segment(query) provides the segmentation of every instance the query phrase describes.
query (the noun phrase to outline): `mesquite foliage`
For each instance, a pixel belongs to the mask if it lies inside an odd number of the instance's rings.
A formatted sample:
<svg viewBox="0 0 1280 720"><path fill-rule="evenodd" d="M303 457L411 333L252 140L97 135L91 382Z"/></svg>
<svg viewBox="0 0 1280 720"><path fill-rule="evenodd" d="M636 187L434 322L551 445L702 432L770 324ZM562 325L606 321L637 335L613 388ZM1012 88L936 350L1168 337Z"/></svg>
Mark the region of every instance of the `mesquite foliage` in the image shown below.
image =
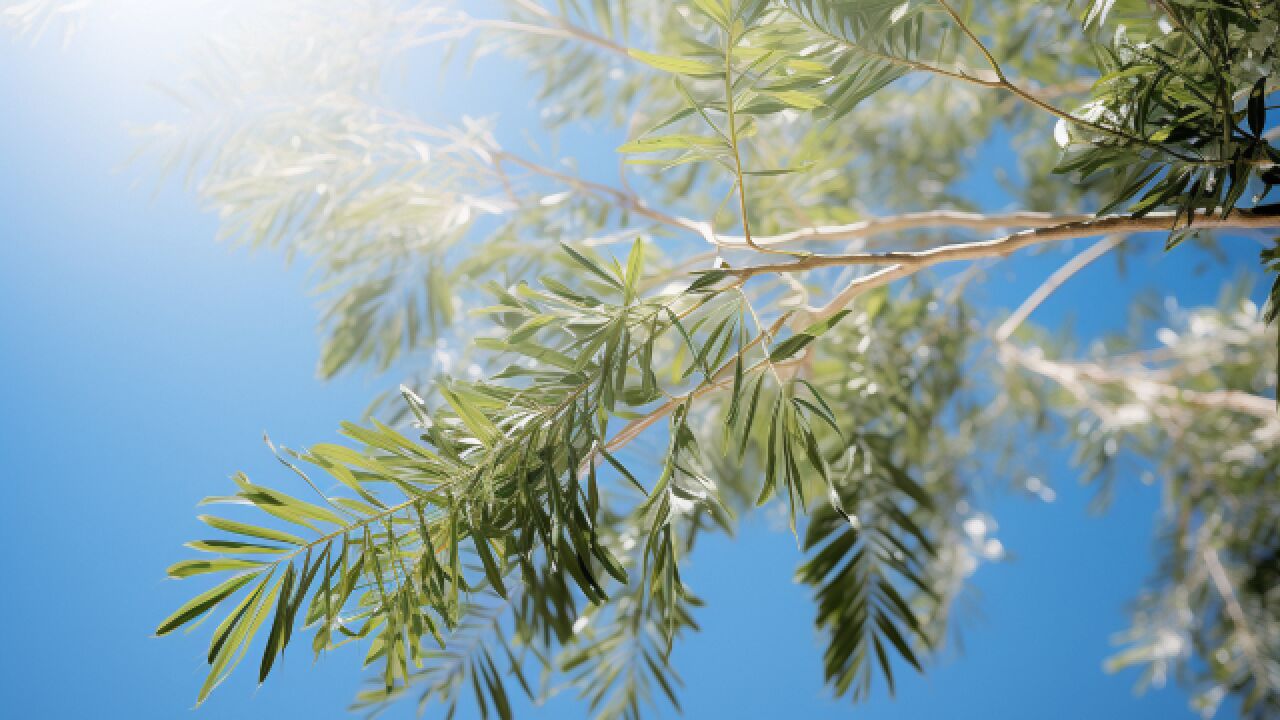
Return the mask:
<svg viewBox="0 0 1280 720"><path fill-rule="evenodd" d="M1137 304L1133 333L1082 348L1023 323L973 302L987 259L1027 245L1093 235L1088 216L1111 213L1107 234L1156 217L1178 253L1207 249L1232 228L1278 228L1280 212L1265 199L1279 181L1275 93L1280 84L1280 4L1262 0L1096 0L1078 5L1010 0L715 0L603 2L508 0L486 15L464 3L310 0L264 3L263 17L211 45L187 82L169 89L187 120L151 128L144 141L219 214L229 240L281 250L314 270L323 302L321 376L363 366L404 373L366 419L341 425L345 441L295 449L268 444L283 466L270 480L237 476L200 519L209 529L168 575L209 581L159 625L158 635L207 621L209 670L201 700L247 656L263 681L283 653L361 645L376 677L356 705L372 710L409 695L428 706L475 702L484 715L511 716L513 692L541 700L565 677L601 717L638 717L650 702L680 703L672 650L706 610L681 571L703 533L728 532L756 506L775 507L807 554L795 577L812 590L826 679L835 693L860 699L907 668L920 671L947 641L952 605L978 562L1002 554L971 503L974 478L1035 466L1034 439L1065 437L1104 500L1111 483L1145 472L1168 489L1160 530L1161 564L1114 665L1144 664L1151 682L1177 675L1209 710L1230 693L1258 718L1280 711L1280 500L1274 321L1280 312L1280 279L1262 308L1237 291L1213 309ZM382 85L389 68L415 47L436 43L473 60L498 52L530 72L546 133L604 126L617 135L623 182L590 180L562 158L513 150L510 118L429 123L396 104ZM76 9L42 2L0 2L0 24L34 35ZM1022 211L990 217L972 191L977 156L982 162ZM1276 273L1280 259L1273 233L1263 239L1262 272ZM1028 229L1001 242L975 240L1003 227ZM928 269L942 260L971 263L961 272Z"/></svg>

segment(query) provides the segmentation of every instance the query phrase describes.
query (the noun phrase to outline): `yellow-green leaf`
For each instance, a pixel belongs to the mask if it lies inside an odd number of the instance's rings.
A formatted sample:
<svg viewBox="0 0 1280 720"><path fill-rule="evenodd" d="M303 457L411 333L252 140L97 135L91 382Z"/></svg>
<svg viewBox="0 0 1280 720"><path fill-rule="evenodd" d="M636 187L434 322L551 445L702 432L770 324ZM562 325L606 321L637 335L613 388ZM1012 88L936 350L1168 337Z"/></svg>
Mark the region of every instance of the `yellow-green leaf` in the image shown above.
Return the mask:
<svg viewBox="0 0 1280 720"><path fill-rule="evenodd" d="M796 90L785 90L768 93L769 95L786 104L792 107L805 110L810 110L815 109L824 105L823 100L817 96Z"/></svg>
<svg viewBox="0 0 1280 720"><path fill-rule="evenodd" d="M255 561L230 558L218 558L206 560L188 560L175 563L168 568L167 573L172 578L183 578L195 575L222 571L255 568L261 567L264 563L260 561Z"/></svg>
<svg viewBox="0 0 1280 720"><path fill-rule="evenodd" d="M306 545L305 541L294 535L284 532L208 515L199 515L198 519L214 528L235 534L251 536L269 540L273 540L299 546Z"/></svg>
<svg viewBox="0 0 1280 720"><path fill-rule="evenodd" d="M194 597L165 619L158 627L156 631L157 636L164 635L204 614L249 582L255 576L252 572L232 577L211 589Z"/></svg>
<svg viewBox="0 0 1280 720"><path fill-rule="evenodd" d="M644 153L671 150L688 149L694 147L704 147L723 146L724 142L717 138L688 134L672 134L638 139L619 146L617 150L621 153Z"/></svg>
<svg viewBox="0 0 1280 720"><path fill-rule="evenodd" d="M631 57L652 67L667 72L698 77L713 76L720 76L723 72L723 68L717 65L703 61L687 58L662 55L632 49L627 52Z"/></svg>

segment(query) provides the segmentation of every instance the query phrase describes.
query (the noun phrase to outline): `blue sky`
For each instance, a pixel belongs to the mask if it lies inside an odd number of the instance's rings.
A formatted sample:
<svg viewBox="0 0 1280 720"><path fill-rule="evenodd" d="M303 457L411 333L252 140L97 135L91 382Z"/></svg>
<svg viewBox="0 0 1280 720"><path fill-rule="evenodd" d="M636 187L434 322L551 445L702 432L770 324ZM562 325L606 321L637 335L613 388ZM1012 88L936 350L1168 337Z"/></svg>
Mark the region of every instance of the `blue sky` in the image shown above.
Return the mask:
<svg viewBox="0 0 1280 720"><path fill-rule="evenodd" d="M8 630L0 663L0 705L11 718L338 718L363 681L359 652L338 651L314 663L306 646L294 646L262 689L249 672L238 673L198 710L191 710L203 673L204 631L157 640L150 636L157 622L194 590L164 578L164 567L185 555L180 544L199 533L194 506L201 497L224 490L230 473L241 469L258 478L282 478L260 435L295 446L335 440L338 421L358 417L369 400L399 378L353 373L323 384L316 379L316 311L303 266L287 269L275 253L250 253L215 243L216 222L175 182L152 189L158 172L144 162L120 169L134 147L125 123L153 121L171 108L146 82L181 52L184 35L160 38L158 29L121 41L117 20L89 28L66 49L0 39L0 458L4 485L0 529L7 559L0 609ZM1057 489L1057 503L1043 504L993 493L983 499L1012 558L977 572L972 610L961 615L964 651L947 653L922 678L901 675L897 699L878 696L860 707L830 697L821 684L820 650L806 591L789 581L800 556L790 535L755 516L736 539L709 538L692 559L686 578L708 603L699 618L704 630L677 649L686 717L975 718L1190 718L1185 693L1173 687L1133 697L1134 674L1107 675L1100 668L1112 634L1126 627L1125 609L1152 568L1152 526L1159 490L1122 477L1114 505L1102 517L1088 514L1092 490L1080 486L1059 449L1046 448L1039 474ZM1119 326L1115 309L1134 286L1105 262L1085 272L1035 316L1046 324L1072 316L1083 335ZM1201 277L1191 274L1197 254L1145 252L1135 266L1162 278L1184 306L1212 302L1223 279L1256 267L1247 247ZM482 82L431 86L431 106L481 114L492 111L527 112L532 91L498 67L481 64ZM1016 302L1064 257L1065 250L1010 262L993 272L992 302ZM614 168L610 136L564 137L600 168ZM564 696L521 717L579 717L583 707ZM422 83L396 89L408 104L424 103ZM413 717L412 702L386 717ZM513 138L521 121L514 119L503 128Z"/></svg>

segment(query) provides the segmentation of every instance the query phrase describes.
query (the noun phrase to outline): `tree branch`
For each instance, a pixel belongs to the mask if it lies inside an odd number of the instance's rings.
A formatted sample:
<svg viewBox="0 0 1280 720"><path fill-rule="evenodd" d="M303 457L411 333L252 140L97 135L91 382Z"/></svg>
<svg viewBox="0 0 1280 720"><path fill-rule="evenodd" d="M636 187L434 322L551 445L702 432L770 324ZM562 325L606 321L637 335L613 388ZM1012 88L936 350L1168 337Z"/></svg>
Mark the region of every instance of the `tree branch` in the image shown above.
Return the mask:
<svg viewBox="0 0 1280 720"><path fill-rule="evenodd" d="M643 416L632 420L604 444L603 449L610 453L616 452L640 436L643 432L684 403L713 391L725 388L733 372L736 364L747 352L767 338L771 337L780 329L786 318L782 316L765 332L761 333L744 346L715 371L707 382L683 395L672 397L664 403ZM594 448L580 464L580 473L585 473L595 460L601 448ZM770 364L767 354L764 359L744 370L745 376Z"/></svg>
<svg viewBox="0 0 1280 720"><path fill-rule="evenodd" d="M1212 548L1204 548L1203 557L1214 586L1224 603L1229 616L1244 640L1242 644L1256 683L1269 683L1265 665L1261 660L1257 641L1249 626L1248 620L1231 584L1230 579L1221 563L1216 550Z"/></svg>
<svg viewBox="0 0 1280 720"><path fill-rule="evenodd" d="M1093 215L1081 214L1055 215L1051 213L1024 211L990 214L943 210L920 212L874 218L847 224L811 227L771 236L754 236L754 245L765 246L814 241L846 241L884 233L927 228L948 227L983 230L1024 227L1029 228L1049 227L1068 222L1089 220ZM715 245L728 248L746 248L747 244L742 236L714 236Z"/></svg>
<svg viewBox="0 0 1280 720"><path fill-rule="evenodd" d="M995 332L996 343L1004 343L1037 307L1077 272L1121 243L1127 237L1124 235L1110 235L1099 241L1074 257L1049 276L1044 283L1031 294Z"/></svg>
<svg viewBox="0 0 1280 720"><path fill-rule="evenodd" d="M579 39L631 59L627 48L609 39L573 24L549 11L533 0L514 0L519 6L549 22L570 36Z"/></svg>
<svg viewBox="0 0 1280 720"><path fill-rule="evenodd" d="M835 314L861 293L942 263L1005 256L1023 248L1045 243L1107 234L1178 230L1193 226L1198 229L1280 228L1280 206L1271 205L1249 210L1236 210L1229 217L1201 212L1174 225L1175 213L1154 213L1141 217L1122 215L1103 217L1026 230L996 239L947 245L922 251L908 251L809 256L790 262L758 265L725 269L729 273L743 278L765 273L797 272L826 267L857 265L890 265L880 270L855 279L822 308L809 308L811 321L823 320Z"/></svg>
<svg viewBox="0 0 1280 720"><path fill-rule="evenodd" d="M624 57L631 58L627 48L607 38L575 25L552 13L534 2L526 0L514 0L525 10L549 24L544 25L521 21L489 18L476 18L462 11L454 16L455 27L420 39L419 44L464 37L474 30L487 28L495 30L579 40Z"/></svg>
<svg viewBox="0 0 1280 720"><path fill-rule="evenodd" d="M963 32L983 54L991 66L994 78L984 78L964 72L880 52L807 23L812 27L833 40L859 52L889 63L982 87L1006 91L1021 100L1050 114L1072 123L1164 153L1183 162L1200 165L1219 165L1230 164L1229 160L1209 161L1184 154L1141 136L1134 135L1124 130L1081 118L1050 103L1047 98L1033 93L1008 79L1000 65L986 47L945 1L938 0L940 6L944 8ZM791 11L804 22L803 16Z"/></svg>
<svg viewBox="0 0 1280 720"><path fill-rule="evenodd" d="M1102 385L1123 385L1137 397L1154 398L1183 403L1205 409L1230 411L1253 416L1266 422L1275 422L1278 418L1275 400L1243 391L1231 390L1198 391L1153 381L1140 376L1115 373L1096 363L1066 363L1049 360L1040 355L1005 344L1001 349L1008 357L1021 366L1068 388L1080 386L1082 381Z"/></svg>
<svg viewBox="0 0 1280 720"><path fill-rule="evenodd" d="M650 206L635 194L607 185L588 180L550 168L504 150L490 150L496 165L504 161L509 162L578 190L609 199L622 208L665 225L694 232L714 243L714 234L707 223L668 214Z"/></svg>

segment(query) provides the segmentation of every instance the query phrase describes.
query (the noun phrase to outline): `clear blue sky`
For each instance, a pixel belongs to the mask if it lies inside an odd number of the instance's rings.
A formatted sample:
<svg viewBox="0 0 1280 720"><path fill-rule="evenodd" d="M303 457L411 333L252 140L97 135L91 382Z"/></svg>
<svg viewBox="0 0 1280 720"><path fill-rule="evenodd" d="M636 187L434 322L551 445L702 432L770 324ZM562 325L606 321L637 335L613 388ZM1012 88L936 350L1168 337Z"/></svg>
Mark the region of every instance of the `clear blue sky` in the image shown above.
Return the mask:
<svg viewBox="0 0 1280 720"><path fill-rule="evenodd" d="M166 580L163 569L186 553L179 545L199 533L194 506L201 497L225 490L228 474L240 469L260 478L283 477L259 438L264 430L290 446L335 440L338 421L358 417L369 399L399 378L355 373L324 384L314 377L319 342L304 267L287 269L275 254L251 254L214 243L215 221L173 182L152 193L156 170L144 163L120 170L133 145L124 123L152 121L170 111L166 99L147 86L191 35L144 32L122 43L115 24L92 25L67 49L0 39L0 462L0 534L6 557L0 607L6 630L0 661L0 715L16 718L338 718L363 681L358 651L338 651L313 664L307 644L295 644L266 686L257 689L251 672L238 673L194 712L208 630L158 640L150 636L158 620L193 592L193 586ZM1133 697L1134 674L1107 675L1100 668L1112 634L1126 627L1125 607L1152 568L1152 524L1159 491L1123 477L1112 509L1100 518L1086 512L1093 491L1079 486L1058 450L1046 449L1041 474L1058 490L1058 501L1048 505L995 495L984 499L1013 558L976 574L977 600L961 620L965 648L939 659L924 678L901 676L896 701L880 695L862 707L831 699L821 683L820 651L807 592L789 581L799 558L793 538L755 517L736 540L710 539L693 558L687 578L709 604L698 617L705 631L680 645L675 662L686 680L685 717L946 718L1191 718L1183 691L1171 688ZM396 89L409 103L435 106L437 113L508 111L503 135L516 138L532 90L492 63L480 67L484 82L423 89L432 72L410 73L417 84ZM1074 316L1082 334L1118 326L1117 308L1133 287L1100 262L1036 315L1044 323ZM1226 267L1193 278L1196 253L1145 254L1141 266L1167 280L1162 290L1188 305L1213 301L1221 281L1242 267L1255 274L1252 250L1244 250ZM1014 259L996 273L992 301L1015 302L1066 255ZM611 137L585 137L576 145L590 168L613 168ZM579 717L583 708L564 696L521 717ZM413 717L412 702L386 716Z"/></svg>

